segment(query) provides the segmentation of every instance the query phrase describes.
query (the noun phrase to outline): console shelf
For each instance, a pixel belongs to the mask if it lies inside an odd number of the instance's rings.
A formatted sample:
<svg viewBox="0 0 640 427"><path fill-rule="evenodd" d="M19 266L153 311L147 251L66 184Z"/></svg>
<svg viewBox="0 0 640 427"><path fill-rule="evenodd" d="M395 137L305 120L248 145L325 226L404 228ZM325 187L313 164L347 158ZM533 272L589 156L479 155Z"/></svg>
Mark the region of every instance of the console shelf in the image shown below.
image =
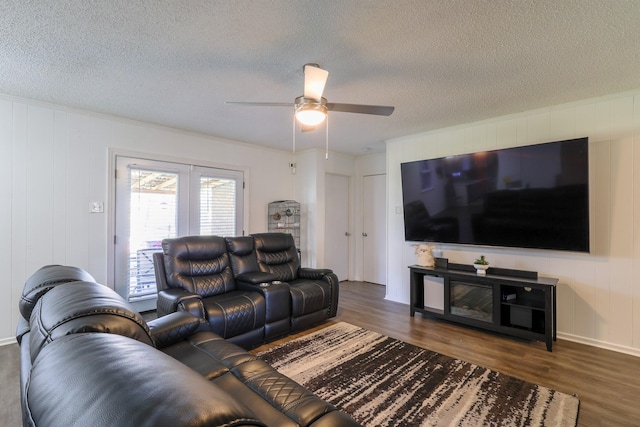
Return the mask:
<svg viewBox="0 0 640 427"><path fill-rule="evenodd" d="M492 268L488 269L486 276L477 275L473 266L449 263L447 267L432 267L410 266L410 314L413 318L416 312L458 323L531 340L544 340L548 351L552 351L552 344L556 339L556 287L558 279L537 276L536 272ZM425 276L429 281L429 291L425 291Z"/></svg>

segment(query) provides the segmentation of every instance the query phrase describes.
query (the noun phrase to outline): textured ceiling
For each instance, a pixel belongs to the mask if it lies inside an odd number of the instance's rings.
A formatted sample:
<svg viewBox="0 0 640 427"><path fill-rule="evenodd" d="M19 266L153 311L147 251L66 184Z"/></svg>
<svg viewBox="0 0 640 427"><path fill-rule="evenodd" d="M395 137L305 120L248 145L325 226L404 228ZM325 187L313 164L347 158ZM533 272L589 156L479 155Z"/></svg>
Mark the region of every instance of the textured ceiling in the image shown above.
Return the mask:
<svg viewBox="0 0 640 427"><path fill-rule="evenodd" d="M313 61L330 72L324 96L331 102L393 105L397 108L390 118L346 113L330 113L330 146L337 151L359 154L366 148L379 152L385 139L581 99L640 88L640 0L403 0L381 1L351 0L225 0L161 0L3 0L0 6L0 92L11 95L180 128L224 138L286 149L292 144L292 108L231 106L224 101L291 102L302 93L302 66ZM324 132L316 130L296 136L297 148L324 147Z"/></svg>

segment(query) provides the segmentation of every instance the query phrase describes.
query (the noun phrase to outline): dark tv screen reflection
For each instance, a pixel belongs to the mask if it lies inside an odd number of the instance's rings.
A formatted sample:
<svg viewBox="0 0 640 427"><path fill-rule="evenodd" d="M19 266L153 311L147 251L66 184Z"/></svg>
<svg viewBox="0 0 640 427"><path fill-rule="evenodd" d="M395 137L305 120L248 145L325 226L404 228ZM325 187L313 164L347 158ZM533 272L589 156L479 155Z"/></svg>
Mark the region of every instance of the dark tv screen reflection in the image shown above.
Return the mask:
<svg viewBox="0 0 640 427"><path fill-rule="evenodd" d="M405 241L431 242L589 252L589 238L588 137L570 140L403 163L401 164Z"/></svg>

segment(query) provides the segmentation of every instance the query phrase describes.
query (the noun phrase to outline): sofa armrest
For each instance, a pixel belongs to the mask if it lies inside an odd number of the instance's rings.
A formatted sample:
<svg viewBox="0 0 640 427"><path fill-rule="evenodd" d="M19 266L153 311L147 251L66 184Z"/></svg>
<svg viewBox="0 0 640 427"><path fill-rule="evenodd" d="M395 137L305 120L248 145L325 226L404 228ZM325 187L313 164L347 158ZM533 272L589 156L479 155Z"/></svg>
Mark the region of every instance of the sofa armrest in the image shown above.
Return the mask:
<svg viewBox="0 0 640 427"><path fill-rule="evenodd" d="M30 326L29 322L22 317L20 316L18 319L18 323L16 331L16 339L19 345L20 344L21 344L23 336L29 332L30 330Z"/></svg>
<svg viewBox="0 0 640 427"><path fill-rule="evenodd" d="M329 309L329 317L331 318L337 316L337 310L339 294L339 280L336 274L330 269L300 268L298 271L298 276L300 279L315 280L322 280L328 283L331 287L331 301Z"/></svg>
<svg viewBox="0 0 640 427"><path fill-rule="evenodd" d="M182 299L178 305L178 310L187 312L195 316L203 319L207 319L206 309L205 311L204 305L200 297L196 296L197 297Z"/></svg>
<svg viewBox="0 0 640 427"><path fill-rule="evenodd" d="M164 258L163 252L154 252L152 256L154 267L154 271L156 282L156 286L158 290L162 290L169 289L165 273Z"/></svg>
<svg viewBox="0 0 640 427"><path fill-rule="evenodd" d="M339 297L339 280L336 274L330 269L304 268L298 268L298 278L295 282L307 280L312 281L323 281L329 284L330 288L330 304L328 308L328 317L331 318L336 316Z"/></svg>
<svg viewBox="0 0 640 427"><path fill-rule="evenodd" d="M205 318L204 308L202 304L200 296L181 289L169 288L171 289L160 290L158 293L157 306L157 314L159 318L173 312L180 311L187 311L191 313L195 316Z"/></svg>
<svg viewBox="0 0 640 427"><path fill-rule="evenodd" d="M300 268L298 271L298 277L304 279L309 279L314 280L323 279L323 277L334 272L330 269L326 269L306 268Z"/></svg>
<svg viewBox="0 0 640 427"><path fill-rule="evenodd" d="M252 284L245 282L237 282L238 289L250 292L258 292L264 297L266 310L266 322L269 323L287 318L291 316L290 297L290 288L288 283L284 282L272 282L272 280L266 281L262 280L256 284ZM258 283L269 283L263 286ZM265 273L269 276L274 276L269 273Z"/></svg>
<svg viewBox="0 0 640 427"><path fill-rule="evenodd" d="M277 280L277 276L272 273L260 271L252 271L254 272L249 272L238 274L235 278L238 283L247 283L253 285L257 285L265 282L270 283L275 280Z"/></svg>
<svg viewBox="0 0 640 427"><path fill-rule="evenodd" d="M32 369L25 393L25 404L23 412L28 417L26 425L55 427L78 426L107 426L130 427L155 426L266 426L232 391L211 381L178 360L146 344L120 335L101 333L80 333L61 337L43 349Z"/></svg>
<svg viewBox="0 0 640 427"><path fill-rule="evenodd" d="M196 332L207 331L211 331L210 325L205 319L197 317L185 311L178 311L150 321L148 323L151 335L157 348L161 349L184 340Z"/></svg>
<svg viewBox="0 0 640 427"><path fill-rule="evenodd" d="M326 282L329 283L331 287L331 304L329 310L329 317L331 318L337 316L337 309L339 297L339 279L335 273L331 272L326 274L321 278Z"/></svg>

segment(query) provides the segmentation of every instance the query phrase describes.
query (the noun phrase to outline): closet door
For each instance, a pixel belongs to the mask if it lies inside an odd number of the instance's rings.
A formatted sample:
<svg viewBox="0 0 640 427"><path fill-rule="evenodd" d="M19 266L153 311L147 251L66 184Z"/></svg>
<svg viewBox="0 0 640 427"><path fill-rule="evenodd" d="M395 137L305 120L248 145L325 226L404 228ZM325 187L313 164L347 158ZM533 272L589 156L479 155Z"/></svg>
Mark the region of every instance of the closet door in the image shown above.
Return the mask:
<svg viewBox="0 0 640 427"><path fill-rule="evenodd" d="M363 176L363 222L362 243L363 253L363 280L367 282L386 285L386 279L386 175L382 174L378 175Z"/></svg>

